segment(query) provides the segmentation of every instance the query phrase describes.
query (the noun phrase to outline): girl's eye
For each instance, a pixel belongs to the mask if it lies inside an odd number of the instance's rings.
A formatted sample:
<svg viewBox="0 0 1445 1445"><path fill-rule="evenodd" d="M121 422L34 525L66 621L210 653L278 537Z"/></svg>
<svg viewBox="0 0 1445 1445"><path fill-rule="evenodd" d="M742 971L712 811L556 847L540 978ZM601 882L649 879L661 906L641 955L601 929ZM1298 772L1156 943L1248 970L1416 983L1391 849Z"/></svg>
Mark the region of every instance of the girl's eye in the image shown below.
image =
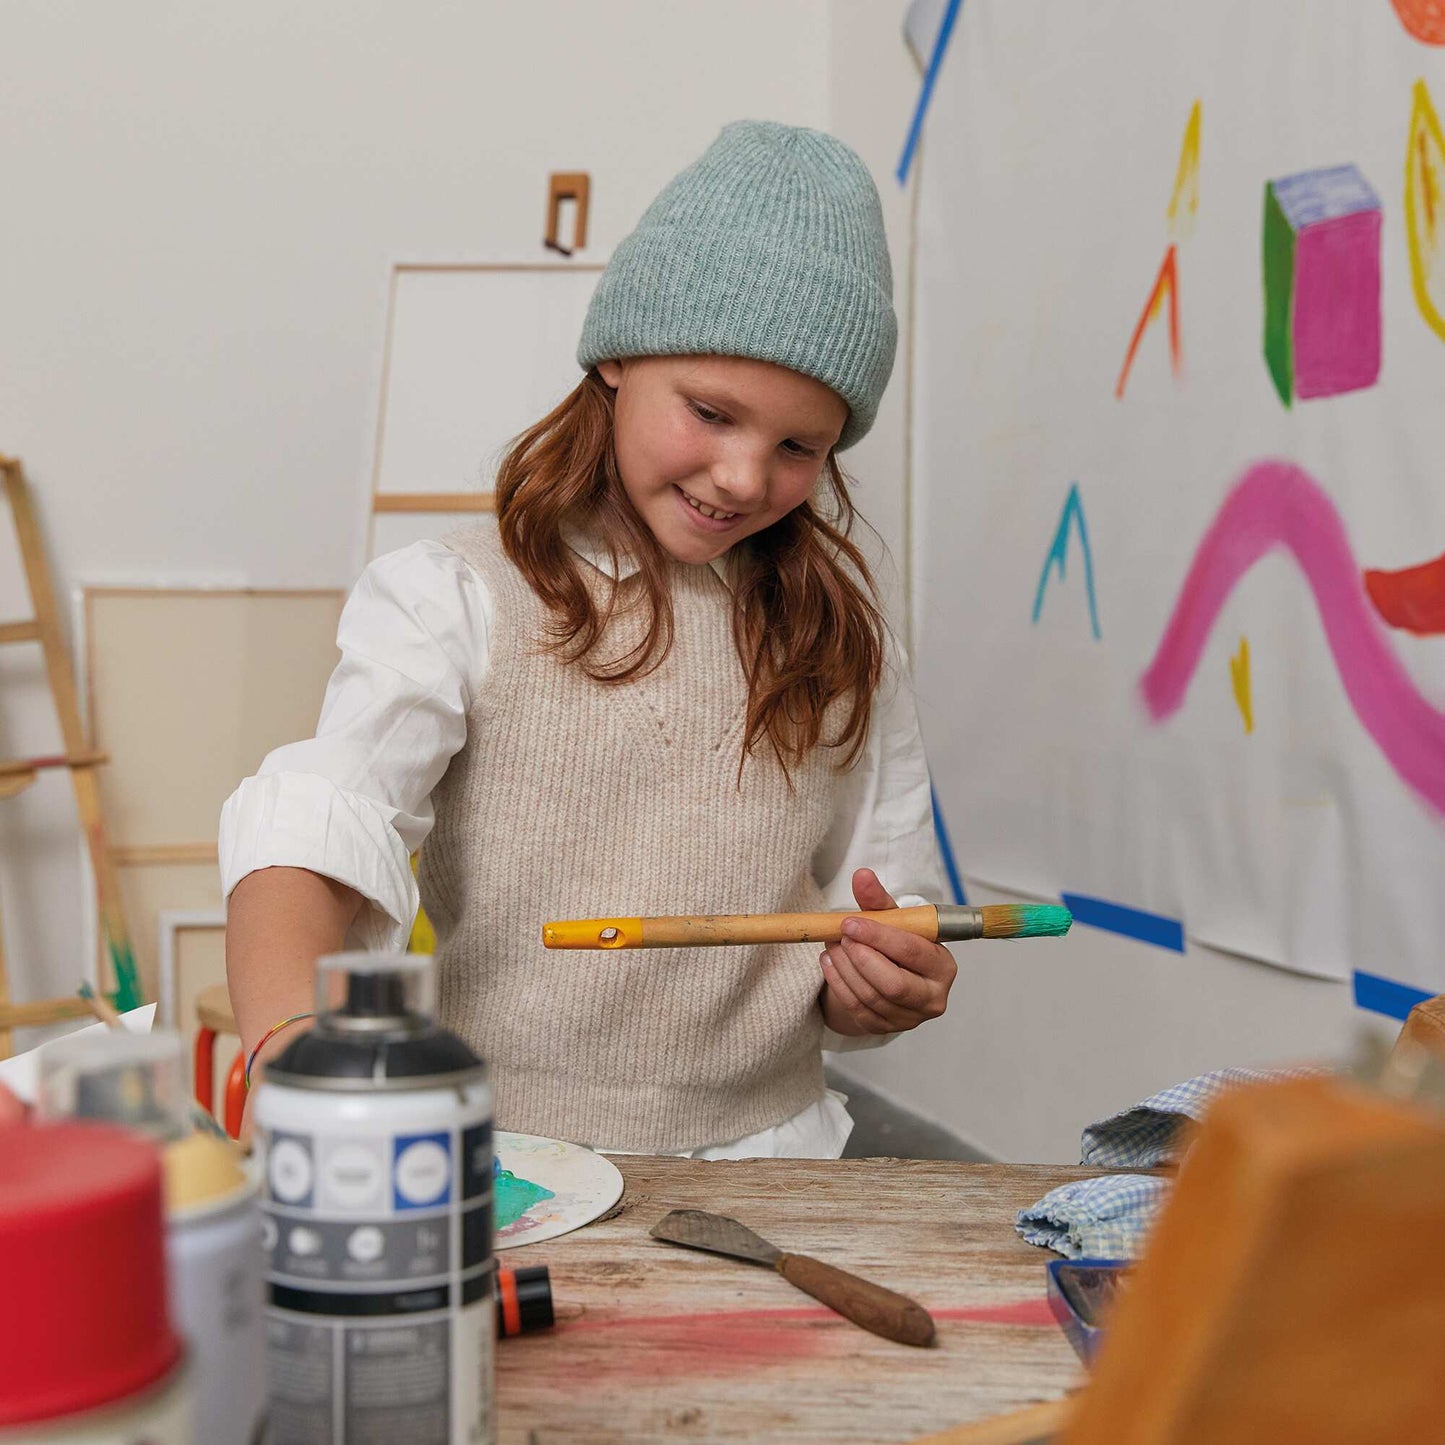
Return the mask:
<svg viewBox="0 0 1445 1445"><path fill-rule="evenodd" d="M816 450L794 441L788 440L783 443L783 447L791 456L801 459L815 459L818 454Z"/></svg>
<svg viewBox="0 0 1445 1445"><path fill-rule="evenodd" d="M702 421L709 424L717 424L725 420L722 414L698 402L690 402L689 405L694 414Z"/></svg>

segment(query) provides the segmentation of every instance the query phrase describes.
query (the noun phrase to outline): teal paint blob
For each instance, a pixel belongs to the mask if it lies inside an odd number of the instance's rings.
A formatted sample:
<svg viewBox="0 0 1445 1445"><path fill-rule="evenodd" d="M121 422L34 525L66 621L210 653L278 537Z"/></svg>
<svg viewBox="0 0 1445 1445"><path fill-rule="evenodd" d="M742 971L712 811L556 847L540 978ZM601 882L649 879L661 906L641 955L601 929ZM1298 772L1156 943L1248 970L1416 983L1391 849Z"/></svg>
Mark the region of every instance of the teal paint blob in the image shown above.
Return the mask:
<svg viewBox="0 0 1445 1445"><path fill-rule="evenodd" d="M1073 920L1071 912L1067 908L1056 905L1017 905L1021 925L1018 937L1062 936L1068 932Z"/></svg>
<svg viewBox="0 0 1445 1445"><path fill-rule="evenodd" d="M498 1169L494 1174L494 1217L496 1230L504 1229L520 1218L532 1205L554 1197L553 1192L531 1181L516 1176L506 1169Z"/></svg>

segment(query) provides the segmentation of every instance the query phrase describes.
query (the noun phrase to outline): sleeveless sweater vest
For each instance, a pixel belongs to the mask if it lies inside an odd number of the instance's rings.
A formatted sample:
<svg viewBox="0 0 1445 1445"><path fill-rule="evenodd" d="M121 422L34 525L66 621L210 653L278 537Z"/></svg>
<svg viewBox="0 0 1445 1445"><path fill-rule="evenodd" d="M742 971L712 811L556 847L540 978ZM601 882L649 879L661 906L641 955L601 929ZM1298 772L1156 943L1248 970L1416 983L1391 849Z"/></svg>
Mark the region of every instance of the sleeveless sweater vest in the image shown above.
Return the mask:
<svg viewBox="0 0 1445 1445"><path fill-rule="evenodd" d="M440 1020L467 1040L490 1064L499 1127L631 1151L681 1150L742 1137L790 1117L822 1096L820 987L816 944L596 952L544 950L541 924L560 918L811 910L823 906L810 866L832 823L840 777L832 749L816 747L789 780L765 743L738 769L748 690L732 637L731 594L709 565L675 565L671 573L674 645L661 667L639 680L609 687L545 650L546 609L504 553L494 526L477 526L445 539L485 579L496 608L489 668L468 718L467 741L432 794L437 823L422 852L421 898L437 933ZM623 583L600 656L617 657L642 635L635 580ZM606 580L583 564L600 595Z"/></svg>

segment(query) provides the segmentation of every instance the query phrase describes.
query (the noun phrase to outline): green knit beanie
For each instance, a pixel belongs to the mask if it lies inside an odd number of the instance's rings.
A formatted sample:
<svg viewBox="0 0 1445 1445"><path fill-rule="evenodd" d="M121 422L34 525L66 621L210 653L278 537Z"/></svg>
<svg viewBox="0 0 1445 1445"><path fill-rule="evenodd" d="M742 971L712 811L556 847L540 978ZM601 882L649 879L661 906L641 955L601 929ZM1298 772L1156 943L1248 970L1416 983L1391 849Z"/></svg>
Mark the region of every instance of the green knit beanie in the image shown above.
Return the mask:
<svg viewBox="0 0 1445 1445"><path fill-rule="evenodd" d="M812 377L833 389L851 409L837 447L851 447L871 428L892 369L897 329L891 302L891 271L878 192L863 162L849 147L825 133L771 122L745 121L729 124L704 154L665 187L613 255L592 298L577 357L584 370L603 360L652 355L718 354L766 360Z"/></svg>

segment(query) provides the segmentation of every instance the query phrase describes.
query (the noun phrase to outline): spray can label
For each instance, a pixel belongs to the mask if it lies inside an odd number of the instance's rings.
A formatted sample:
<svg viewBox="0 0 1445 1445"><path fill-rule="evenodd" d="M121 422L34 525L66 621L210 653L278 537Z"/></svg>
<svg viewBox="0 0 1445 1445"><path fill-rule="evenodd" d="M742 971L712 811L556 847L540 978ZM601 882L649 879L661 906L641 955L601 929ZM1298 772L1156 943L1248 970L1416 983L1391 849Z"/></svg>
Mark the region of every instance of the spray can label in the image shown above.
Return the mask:
<svg viewBox="0 0 1445 1445"><path fill-rule="evenodd" d="M482 1445L491 1438L489 1390L494 1337L490 1118L457 1119L453 1092L449 1121L434 1116L420 1126L373 1117L310 1127L288 1107L260 1121L266 1160L265 1251L269 1289L268 1358L271 1439L278 1445L387 1445Z"/></svg>

